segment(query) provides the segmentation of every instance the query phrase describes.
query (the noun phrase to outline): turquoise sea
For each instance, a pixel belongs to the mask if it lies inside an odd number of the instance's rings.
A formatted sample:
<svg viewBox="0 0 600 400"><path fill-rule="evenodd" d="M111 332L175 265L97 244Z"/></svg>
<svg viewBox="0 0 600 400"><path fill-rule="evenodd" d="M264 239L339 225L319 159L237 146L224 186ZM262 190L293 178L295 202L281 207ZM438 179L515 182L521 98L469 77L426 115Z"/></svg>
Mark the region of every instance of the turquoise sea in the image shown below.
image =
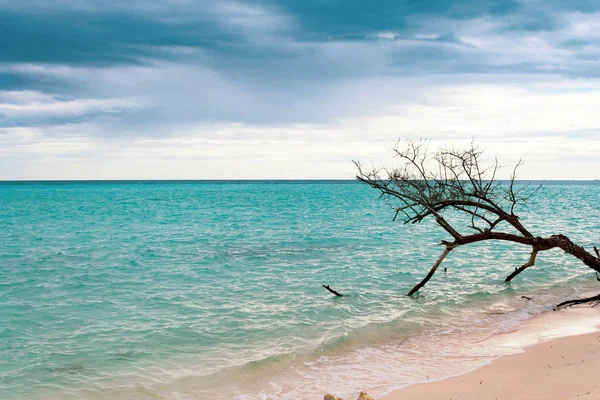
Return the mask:
<svg viewBox="0 0 600 400"><path fill-rule="evenodd" d="M414 226L392 221L393 212L374 190L354 181L260 182L33 182L0 184L0 399L319 399L326 392L348 395L367 388L377 395L399 386L464 372L500 354L498 349L474 345L496 333L509 331L562 300L600 291L594 273L577 260L556 250L538 254L537 265L506 285L503 277L528 259L528 247L490 242L455 249L444 262L447 272L440 271L413 299L403 295L426 273L442 251L437 244L447 236L431 220ZM536 235L562 233L589 250L600 243L600 182L547 182L529 204L520 210L522 222ZM326 292L323 283L345 294L341 299Z"/></svg>

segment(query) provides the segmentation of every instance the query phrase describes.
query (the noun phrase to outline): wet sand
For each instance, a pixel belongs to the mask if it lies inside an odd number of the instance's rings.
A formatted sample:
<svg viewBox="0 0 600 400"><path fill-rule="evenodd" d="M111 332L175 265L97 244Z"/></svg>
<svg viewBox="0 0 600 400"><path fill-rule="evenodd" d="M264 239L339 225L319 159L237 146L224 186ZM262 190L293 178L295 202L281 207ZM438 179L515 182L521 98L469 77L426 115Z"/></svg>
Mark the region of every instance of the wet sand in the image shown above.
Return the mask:
<svg viewBox="0 0 600 400"><path fill-rule="evenodd" d="M586 309L555 313L551 313L536 320L516 332L491 338L491 342L504 341L505 345L514 347L515 351L527 346L524 352L499 358L489 364L463 375L431 383L417 384L395 391L377 400L504 400L537 399L541 400L576 399L600 399L600 382L597 375L600 370L600 333L598 329L597 321L600 310ZM594 333L578 334L591 331Z"/></svg>

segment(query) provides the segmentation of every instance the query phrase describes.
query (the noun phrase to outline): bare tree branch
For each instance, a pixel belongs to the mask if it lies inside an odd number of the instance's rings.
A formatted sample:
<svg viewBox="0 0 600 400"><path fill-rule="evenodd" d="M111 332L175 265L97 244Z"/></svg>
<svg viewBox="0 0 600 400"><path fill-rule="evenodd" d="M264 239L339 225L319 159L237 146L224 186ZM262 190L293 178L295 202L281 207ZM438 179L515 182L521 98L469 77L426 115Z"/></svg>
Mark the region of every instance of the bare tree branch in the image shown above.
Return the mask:
<svg viewBox="0 0 600 400"><path fill-rule="evenodd" d="M442 241L446 248L426 277L408 293L412 295L427 283L449 252L456 247L487 240L501 240L531 246L532 250L529 260L506 277L506 282L510 282L514 277L534 265L538 252L558 248L575 257L594 270L600 273L600 252L594 247L595 256L563 235L553 235L545 238L535 237L521 222L515 213L520 206L525 203L543 186L534 187L516 183L517 170L522 164L521 160L515 165L508 181L498 181L496 177L501 167L497 160L489 167L485 167L481 160L482 153L473 143L465 149L441 149L434 153L429 153L425 141L416 142L407 141L403 148L399 141L392 151L401 164L393 169L365 169L359 162L355 162L358 171L357 178L380 192L380 196L395 205L394 220L401 217L405 223L419 223L430 216L452 237L452 241ZM474 230L478 233L466 235L453 223L443 217L448 213L460 213L466 217L464 227ZM500 230L507 227L514 229L516 233Z"/></svg>
<svg viewBox="0 0 600 400"><path fill-rule="evenodd" d="M519 268L515 268L515 271L510 274L505 280L505 282L509 282L516 276L522 272L526 269L534 265L538 250L533 250L528 261L520 267Z"/></svg>
<svg viewBox="0 0 600 400"><path fill-rule="evenodd" d="M457 245L447 244L444 251L440 256L427 275L424 279L412 288L408 295L411 296L427 283L435 273L437 269L444 259Z"/></svg>
<svg viewBox="0 0 600 400"><path fill-rule="evenodd" d="M556 309L564 308L569 307L575 305L587 303L592 302L600 302L600 294L598 294L598 295L586 298L573 300L570 300L559 303L556 307Z"/></svg>

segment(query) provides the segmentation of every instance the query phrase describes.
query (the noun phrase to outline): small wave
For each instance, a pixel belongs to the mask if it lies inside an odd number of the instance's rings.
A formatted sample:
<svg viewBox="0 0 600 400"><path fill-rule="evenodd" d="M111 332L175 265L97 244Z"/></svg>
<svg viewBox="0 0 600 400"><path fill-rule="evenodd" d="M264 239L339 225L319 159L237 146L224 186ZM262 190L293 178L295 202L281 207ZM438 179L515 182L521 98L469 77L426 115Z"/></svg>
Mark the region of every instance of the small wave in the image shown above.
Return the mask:
<svg viewBox="0 0 600 400"><path fill-rule="evenodd" d="M74 375L83 373L86 367L82 364L76 363L72 363L74 364L68 364L53 366L48 368L52 373L67 374Z"/></svg>

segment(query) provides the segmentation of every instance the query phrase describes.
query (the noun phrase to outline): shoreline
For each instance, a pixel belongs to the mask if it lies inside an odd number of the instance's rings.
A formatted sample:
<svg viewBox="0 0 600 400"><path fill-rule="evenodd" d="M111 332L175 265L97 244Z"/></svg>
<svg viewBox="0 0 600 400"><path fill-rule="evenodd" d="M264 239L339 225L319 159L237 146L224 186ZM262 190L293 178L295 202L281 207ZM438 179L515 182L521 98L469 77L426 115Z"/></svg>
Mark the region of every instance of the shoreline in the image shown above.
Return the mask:
<svg viewBox="0 0 600 400"><path fill-rule="evenodd" d="M491 346L504 346L511 349L514 353L499 357L486 364L460 375L448 377L436 381L413 384L393 391L376 399L380 400L400 400L404 399L427 400L456 399L472 400L559 399L591 399L600 398L600 384L594 383L597 377L596 370L600 368L600 313L589 306L541 314L512 332L496 335L485 341Z"/></svg>

